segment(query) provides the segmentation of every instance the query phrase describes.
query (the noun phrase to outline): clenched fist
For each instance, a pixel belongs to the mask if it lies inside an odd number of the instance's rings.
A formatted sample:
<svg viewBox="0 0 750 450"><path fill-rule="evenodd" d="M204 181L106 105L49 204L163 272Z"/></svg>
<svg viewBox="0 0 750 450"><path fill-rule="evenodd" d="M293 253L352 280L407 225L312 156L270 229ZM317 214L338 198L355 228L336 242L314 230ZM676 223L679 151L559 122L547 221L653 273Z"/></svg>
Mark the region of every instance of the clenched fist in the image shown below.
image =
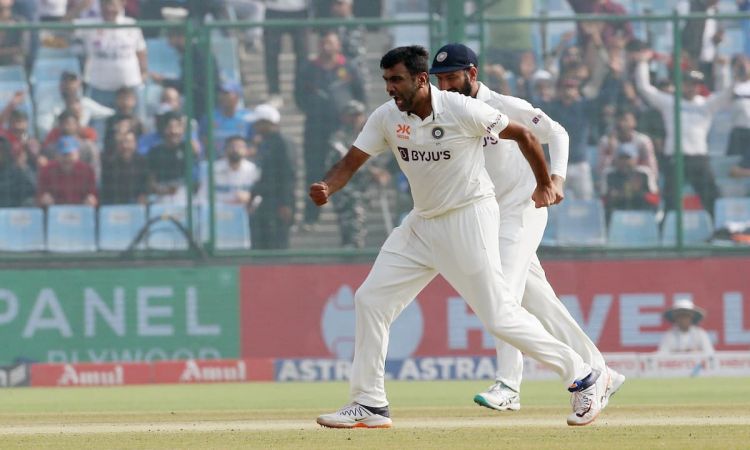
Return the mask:
<svg viewBox="0 0 750 450"><path fill-rule="evenodd" d="M321 206L327 203L330 194L328 184L322 181L314 183L310 186L309 195L312 200L317 206Z"/></svg>

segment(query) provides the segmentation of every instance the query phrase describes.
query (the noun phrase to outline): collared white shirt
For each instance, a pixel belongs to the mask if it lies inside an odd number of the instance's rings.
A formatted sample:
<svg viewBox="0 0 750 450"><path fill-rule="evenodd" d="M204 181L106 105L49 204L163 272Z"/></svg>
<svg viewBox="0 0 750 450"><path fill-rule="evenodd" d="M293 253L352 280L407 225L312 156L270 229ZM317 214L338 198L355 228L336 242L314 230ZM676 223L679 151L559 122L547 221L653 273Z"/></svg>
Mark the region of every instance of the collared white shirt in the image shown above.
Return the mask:
<svg viewBox="0 0 750 450"><path fill-rule="evenodd" d="M483 144L484 136L489 135L497 139L499 133L506 128L509 122L508 117L481 101L453 92L441 91L431 84L430 91L433 112L423 120L416 115L400 111L392 100L380 106L371 115L354 143L355 147L371 155L376 155L390 149L410 183L416 213L425 218L432 218L488 197L494 197L494 188L485 167Z"/></svg>
<svg viewBox="0 0 750 450"><path fill-rule="evenodd" d="M140 66L136 53L147 49L141 30L136 27L131 28L103 29L81 29L74 32L83 42L86 53L86 61L84 75L84 80L93 87L102 90L113 91L123 87L134 87L139 86L143 83ZM88 24L105 23L100 18L74 20L74 24ZM134 19L120 15L116 20L116 24L136 24Z"/></svg>
<svg viewBox="0 0 750 450"><path fill-rule="evenodd" d="M521 98L498 94L480 82L476 98L507 115L509 119L527 127L542 144L549 144L551 164L550 173L565 178L567 174L568 154L568 134L560 124L550 118L541 110ZM496 197L501 207L514 205L529 200L536 186L536 180L532 170L515 141L494 138L487 135L484 139L486 166L487 170L495 186Z"/></svg>
<svg viewBox="0 0 750 450"><path fill-rule="evenodd" d="M687 352L696 353L714 353L714 348L707 332L702 328L692 324L687 331L683 332L676 326L665 332L659 346L658 351L664 353L683 353Z"/></svg>
<svg viewBox="0 0 750 450"><path fill-rule="evenodd" d="M242 191L251 192L253 187L258 181L261 175L260 168L254 163L245 159L241 160L239 165L235 170L230 166L227 159L223 158L216 161L213 166L214 176L214 186L215 199L217 203L225 203L229 204L236 203L236 195L238 191ZM198 197L202 201L208 202L208 187L207 164L201 164L202 179L200 191Z"/></svg>

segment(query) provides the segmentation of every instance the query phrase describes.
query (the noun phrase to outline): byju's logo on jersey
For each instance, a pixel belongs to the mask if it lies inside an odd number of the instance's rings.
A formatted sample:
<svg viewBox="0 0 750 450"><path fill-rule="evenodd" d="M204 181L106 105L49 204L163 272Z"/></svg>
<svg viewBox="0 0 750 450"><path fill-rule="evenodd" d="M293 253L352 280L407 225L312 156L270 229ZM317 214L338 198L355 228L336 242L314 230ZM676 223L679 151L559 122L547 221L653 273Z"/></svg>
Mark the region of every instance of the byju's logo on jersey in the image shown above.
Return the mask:
<svg viewBox="0 0 750 450"><path fill-rule="evenodd" d="M431 151L412 150L402 147L397 147L400 155L403 161L407 162L411 161L415 162L419 161L430 162L435 162L443 160L449 160L451 157L451 150Z"/></svg>
<svg viewBox="0 0 750 450"><path fill-rule="evenodd" d="M434 127L432 130L432 135L434 139L441 139L444 135L445 133L443 128L441 127Z"/></svg>
<svg viewBox="0 0 750 450"><path fill-rule="evenodd" d="M396 130L396 135L399 139L408 140L410 139L410 126L405 124L398 124Z"/></svg>

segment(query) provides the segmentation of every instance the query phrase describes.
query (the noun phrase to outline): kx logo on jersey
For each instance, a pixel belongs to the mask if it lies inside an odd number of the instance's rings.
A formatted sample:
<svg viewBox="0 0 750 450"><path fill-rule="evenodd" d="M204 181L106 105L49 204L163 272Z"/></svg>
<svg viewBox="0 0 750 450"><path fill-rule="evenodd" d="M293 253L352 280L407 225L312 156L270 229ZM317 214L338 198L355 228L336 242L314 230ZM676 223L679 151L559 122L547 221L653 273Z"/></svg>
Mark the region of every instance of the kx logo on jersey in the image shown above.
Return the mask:
<svg viewBox="0 0 750 450"><path fill-rule="evenodd" d="M403 147L398 147L399 153L403 161L409 162L410 161L414 161L435 162L443 160L449 160L451 157L451 150L431 151L410 150Z"/></svg>
<svg viewBox="0 0 750 450"><path fill-rule="evenodd" d="M397 137L401 139L408 140L410 139L410 126L405 124L398 124L396 129L396 133Z"/></svg>

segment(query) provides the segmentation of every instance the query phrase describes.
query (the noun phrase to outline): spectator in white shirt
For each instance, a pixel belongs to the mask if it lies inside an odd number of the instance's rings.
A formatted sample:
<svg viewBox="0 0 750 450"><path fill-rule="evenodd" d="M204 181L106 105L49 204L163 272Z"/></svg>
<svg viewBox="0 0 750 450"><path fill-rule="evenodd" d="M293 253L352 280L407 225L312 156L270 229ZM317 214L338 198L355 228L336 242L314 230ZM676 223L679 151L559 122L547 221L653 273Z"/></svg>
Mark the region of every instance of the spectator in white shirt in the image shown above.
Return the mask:
<svg viewBox="0 0 750 450"><path fill-rule="evenodd" d="M213 166L214 178L213 177L215 199L216 203L235 204L249 207L252 199L252 189L260 177L260 170L255 164L247 159L248 155L255 150L250 149L242 136L236 135L226 139L224 146L224 157L216 161ZM199 198L208 203L208 178L204 176L201 185Z"/></svg>
<svg viewBox="0 0 750 450"><path fill-rule="evenodd" d="M705 97L698 94L699 88L703 81L703 74L698 71L690 71L683 76L683 84L680 115L681 127L681 149L684 156L684 178L693 188L698 195L705 210L712 214L715 200L718 195L718 189L709 163L708 148L708 135L714 115L721 108L730 104L733 94L731 86ZM673 209L677 203L676 194L677 190L674 153L675 149L674 110L674 96L659 90L650 83L648 63L653 54L650 50L644 50L633 56L638 63L635 72L635 81L638 92L649 104L659 111L664 121L666 132L664 151L664 174L665 178L664 197L667 210ZM725 87L730 83L726 80L719 80ZM728 78L724 70L723 77Z"/></svg>
<svg viewBox="0 0 750 450"><path fill-rule="evenodd" d="M679 298L674 301L673 307L665 311L663 317L674 326L664 334L658 348L658 352L663 353L714 353L714 348L707 332L697 324L705 317L705 310L695 306L692 300L688 298Z"/></svg>
<svg viewBox="0 0 750 450"><path fill-rule="evenodd" d="M115 103L116 91L123 87L131 87L136 88L142 86L147 71L146 44L141 30L137 27L127 28L93 29L78 29L75 35L83 41L86 57L84 78L89 88L91 97L99 103L109 107L114 107ZM123 6L121 0L101 0L102 19L85 19L75 20L76 24L104 23L109 24L136 24L135 19L123 16Z"/></svg>
<svg viewBox="0 0 750 450"><path fill-rule="evenodd" d="M92 120L99 120L108 118L115 114L115 110L102 105L88 97L81 95L82 91L81 80L77 74L70 72L64 72L61 76L59 84L60 102L46 111L40 111L37 116L37 127L41 135L45 135L54 127L56 118L67 109L71 109L72 105L80 101L81 111L80 124L83 126L89 126Z"/></svg>

